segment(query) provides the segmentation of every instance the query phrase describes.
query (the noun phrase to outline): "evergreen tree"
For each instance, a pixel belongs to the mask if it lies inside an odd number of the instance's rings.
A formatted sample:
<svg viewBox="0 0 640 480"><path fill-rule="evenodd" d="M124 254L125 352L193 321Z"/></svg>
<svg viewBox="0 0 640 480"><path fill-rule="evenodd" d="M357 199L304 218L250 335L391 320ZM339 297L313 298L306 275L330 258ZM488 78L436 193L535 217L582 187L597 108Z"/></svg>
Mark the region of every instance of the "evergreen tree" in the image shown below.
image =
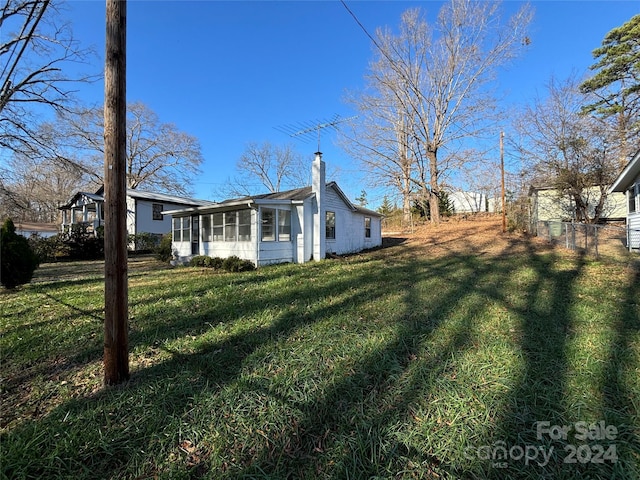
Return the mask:
<svg viewBox="0 0 640 480"><path fill-rule="evenodd" d="M11 219L7 219L0 230L0 282L7 288L11 289L23 284L27 283L32 279L34 271L38 266L38 259L36 255L32 250L27 239L20 235L16 234L15 225Z"/></svg>
<svg viewBox="0 0 640 480"><path fill-rule="evenodd" d="M593 51L593 55L597 62L589 68L596 71L595 75L583 82L580 86L581 93L594 94L596 99L593 103L584 106L582 112L586 114L595 114L603 118L615 118L614 127L617 131L621 150L620 154L622 163L626 163L629 154L634 154L640 132L640 15L636 15L623 25L610 31L605 37L601 46Z"/></svg>

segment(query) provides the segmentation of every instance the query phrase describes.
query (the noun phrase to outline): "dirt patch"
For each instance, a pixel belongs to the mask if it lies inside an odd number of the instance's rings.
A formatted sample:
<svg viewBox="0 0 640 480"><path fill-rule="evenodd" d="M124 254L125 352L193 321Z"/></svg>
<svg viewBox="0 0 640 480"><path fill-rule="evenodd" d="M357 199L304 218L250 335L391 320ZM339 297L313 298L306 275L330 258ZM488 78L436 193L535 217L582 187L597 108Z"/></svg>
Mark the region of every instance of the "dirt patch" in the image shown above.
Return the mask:
<svg viewBox="0 0 640 480"><path fill-rule="evenodd" d="M500 216L484 216L464 219L446 219L438 225L425 224L415 227L412 232L383 232L385 245L401 244L416 249L422 249L424 254L433 256L448 255L453 253L464 254L489 255L490 256L503 254L507 252L521 251L534 249L538 251L550 250L554 247L543 239L533 237L521 232L502 232L502 221Z"/></svg>

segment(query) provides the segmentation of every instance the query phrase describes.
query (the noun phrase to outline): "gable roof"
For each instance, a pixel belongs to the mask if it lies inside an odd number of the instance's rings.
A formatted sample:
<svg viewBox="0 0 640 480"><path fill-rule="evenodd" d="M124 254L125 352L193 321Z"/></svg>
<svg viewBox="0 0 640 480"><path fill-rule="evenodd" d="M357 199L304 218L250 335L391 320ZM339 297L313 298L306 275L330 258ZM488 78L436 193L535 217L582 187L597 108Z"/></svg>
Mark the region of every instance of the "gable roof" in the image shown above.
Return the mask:
<svg viewBox="0 0 640 480"><path fill-rule="evenodd" d="M161 193L144 191L127 188L127 197L136 198L160 202L179 204L189 206L194 206L210 204L214 202L186 197L182 197L174 195ZM81 196L86 197L94 202L104 202L104 187L100 187L95 193L83 192L77 192L68 203L58 208L61 210L69 209Z"/></svg>
<svg viewBox="0 0 640 480"><path fill-rule="evenodd" d="M625 192L632 184L634 180L640 173L640 149L623 170L608 191L609 193L616 192Z"/></svg>
<svg viewBox="0 0 640 480"><path fill-rule="evenodd" d="M249 207L252 204L263 204L273 202L300 202L305 200L313 195L313 191L311 186L307 186L300 188L284 191L235 198L224 200L220 202L211 202L205 205L196 206L189 208L174 210L163 211L162 214L192 213L209 211L241 206L245 206ZM339 187L335 181L326 183L325 188L332 188L348 207L351 211L372 216L382 216L380 213L361 207L354 205L346 196Z"/></svg>

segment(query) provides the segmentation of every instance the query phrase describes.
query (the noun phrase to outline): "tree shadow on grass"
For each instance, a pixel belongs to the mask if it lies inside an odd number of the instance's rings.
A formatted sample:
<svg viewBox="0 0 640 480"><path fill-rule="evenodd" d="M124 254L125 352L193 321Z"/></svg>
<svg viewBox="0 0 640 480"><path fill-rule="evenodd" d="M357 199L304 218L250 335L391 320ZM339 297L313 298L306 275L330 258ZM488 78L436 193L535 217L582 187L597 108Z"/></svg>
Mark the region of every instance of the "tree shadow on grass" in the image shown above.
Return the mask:
<svg viewBox="0 0 640 480"><path fill-rule="evenodd" d="M531 440L531 421L565 418L566 337L571 334L573 318L567 304L574 296L574 285L584 266L580 259L570 269L557 269L555 256L540 257L532 250L527 259L534 277L521 285L522 299L507 298L500 282L514 282L509 249L501 259L454 255L433 259L404 248L394 258L366 259L367 269L358 268L358 258L344 261L342 270L332 264L274 270L265 274L274 281L286 272L291 281L273 293L251 285L250 277L232 277L236 290L247 287L242 297L231 296L222 303L204 302L190 310L177 293L159 312L139 310L130 343L163 358L134 369L130 384L63 403L46 416L3 435L2 444L7 445L2 470L8 476L53 476L81 478L330 478L423 478L449 476L456 478L504 478L514 471L492 468L491 462L471 462L471 471L437 442L461 442L455 436L462 419L421 418L425 413L434 416L440 388L455 386L459 358L477 353L478 320L487 314L487 299L519 318L520 327L514 334L524 362L517 385L506 396L507 408L481 439L490 441L492 432L514 445ZM205 298L210 288L224 288L223 283L204 282L192 292L191 299ZM541 474L540 469L517 470L518 479ZM22 460L26 451L41 451L40 457ZM541 473L548 476L558 470L545 469ZM181 342L183 336L194 336L193 340ZM611 368L626 360L621 356Z"/></svg>
<svg viewBox="0 0 640 480"><path fill-rule="evenodd" d="M606 446L615 446L618 459L612 466L613 475L610 477L635 479L640 477L640 434L639 425L640 399L636 393L640 388L636 359L640 326L640 265L635 268L628 268L628 284L620 305L620 311L611 313L620 316L614 323L615 327L611 343L608 361L604 369L602 386L603 400L603 419L607 425L617 428L616 434L599 442Z"/></svg>

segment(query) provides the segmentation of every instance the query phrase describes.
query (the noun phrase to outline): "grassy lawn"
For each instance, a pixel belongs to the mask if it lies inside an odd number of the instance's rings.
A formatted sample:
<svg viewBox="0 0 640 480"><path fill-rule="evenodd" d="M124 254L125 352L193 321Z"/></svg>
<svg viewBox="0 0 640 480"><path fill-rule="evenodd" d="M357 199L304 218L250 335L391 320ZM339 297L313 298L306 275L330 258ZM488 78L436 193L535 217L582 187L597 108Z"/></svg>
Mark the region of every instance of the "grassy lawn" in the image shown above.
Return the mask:
<svg viewBox="0 0 640 480"><path fill-rule="evenodd" d="M447 240L411 240L367 254L303 265L280 265L236 275L192 268L167 268L143 257L130 261L129 277L131 382L121 387L102 387L103 282L100 263L43 264L32 283L14 292L0 291L1 419L1 477L97 479L286 478L409 478L639 479L640 471L640 272L627 261L595 260L497 233L486 245L469 245L469 235L460 234Z"/></svg>

